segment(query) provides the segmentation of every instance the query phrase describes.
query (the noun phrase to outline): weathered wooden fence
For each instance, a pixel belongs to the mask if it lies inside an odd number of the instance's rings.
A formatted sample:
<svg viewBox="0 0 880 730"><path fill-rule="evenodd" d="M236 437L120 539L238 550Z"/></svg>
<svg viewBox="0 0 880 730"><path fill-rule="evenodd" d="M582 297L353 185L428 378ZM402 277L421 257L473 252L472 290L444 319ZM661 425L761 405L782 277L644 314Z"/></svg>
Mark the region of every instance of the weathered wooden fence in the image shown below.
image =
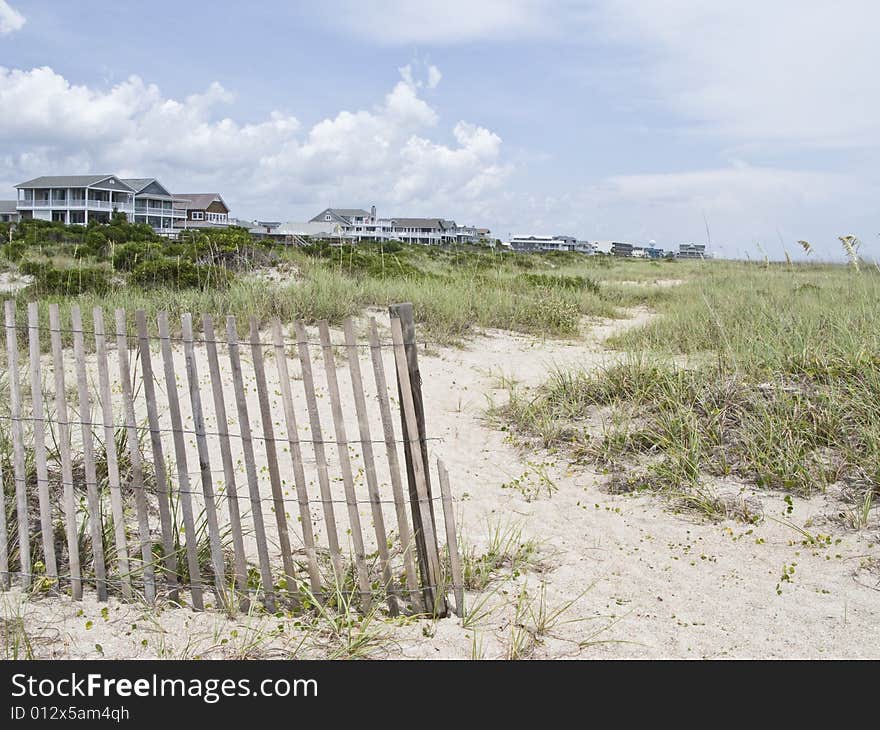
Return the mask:
<svg viewBox="0 0 880 730"><path fill-rule="evenodd" d="M454 511L447 470L437 461L438 498L432 485L411 304L390 307L391 342L381 341L375 317L368 322L366 342L358 341L353 320L344 321L342 341L333 341L326 321L312 331L295 321L292 338L280 321L273 321L268 342L253 318L246 341L239 341L239 322L227 316L223 336L217 333L211 315L201 317L199 332L191 314L183 314L178 327L161 311L153 329L144 312L116 311L113 332L107 335L103 310L94 308L91 328L84 327L79 306L71 306L63 322L58 305L49 305L46 323L36 302L28 306L26 324L17 321L15 302L5 302L6 382L8 409L0 415L0 588L16 577L26 589L69 592L77 600L90 584L102 602L111 593L152 603L160 595L204 610L206 585L218 605L230 610L256 598L271 612L281 605L352 600L368 611L374 601L387 601L389 612L448 613L448 589L453 589L456 613L463 615L463 587ZM22 372L19 351L27 341L27 372ZM396 393L389 393L388 368L396 375ZM445 546L439 532L435 511L442 511ZM400 438L396 434L393 405L400 410Z"/></svg>

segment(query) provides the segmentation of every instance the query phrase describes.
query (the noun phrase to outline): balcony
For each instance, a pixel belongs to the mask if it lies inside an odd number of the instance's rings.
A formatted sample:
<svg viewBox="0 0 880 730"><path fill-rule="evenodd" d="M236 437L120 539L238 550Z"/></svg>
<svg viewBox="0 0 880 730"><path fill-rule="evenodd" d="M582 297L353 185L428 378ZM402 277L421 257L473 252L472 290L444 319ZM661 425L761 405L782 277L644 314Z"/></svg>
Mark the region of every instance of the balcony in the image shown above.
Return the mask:
<svg viewBox="0 0 880 730"><path fill-rule="evenodd" d="M92 209L111 210L115 208L122 210L131 210L131 201L116 201L89 199L86 207Z"/></svg>
<svg viewBox="0 0 880 730"><path fill-rule="evenodd" d="M134 212L139 215L147 215L169 217L182 218L186 218L186 210L177 208L167 208L136 204Z"/></svg>

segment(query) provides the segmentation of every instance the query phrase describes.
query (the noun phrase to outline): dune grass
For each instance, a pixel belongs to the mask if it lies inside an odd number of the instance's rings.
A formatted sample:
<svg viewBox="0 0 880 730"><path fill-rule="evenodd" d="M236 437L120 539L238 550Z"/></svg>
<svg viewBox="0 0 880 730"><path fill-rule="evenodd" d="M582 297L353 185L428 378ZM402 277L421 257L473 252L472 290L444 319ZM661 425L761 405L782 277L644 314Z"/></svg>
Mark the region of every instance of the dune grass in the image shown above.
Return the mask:
<svg viewBox="0 0 880 730"><path fill-rule="evenodd" d="M536 394L513 390L508 404L496 413L524 437L537 438L541 446L567 451L577 458L599 464L609 472L609 485L618 490L659 489L716 516L730 511L711 494L712 478L729 477L741 483L811 494L838 483L854 499L871 504L880 487L880 327L880 273L867 266L763 266L717 262L655 304L663 315L643 328L631 330L608 341L609 346L626 352L621 362L598 372L556 372Z"/></svg>
<svg viewBox="0 0 880 730"><path fill-rule="evenodd" d="M243 253L229 282L222 286L181 286L173 277L147 287L128 280L125 270L116 271L109 289L72 291L68 295L44 291L36 284L15 294L20 301L40 300L43 325L48 323L48 301L59 302L65 321L71 304L79 304L88 323L92 307L102 306L108 319L115 308L144 309L152 323L158 310L168 310L173 327L183 312L235 315L244 334L251 316L264 326L276 316L286 323L298 318L309 324L325 319L335 324L370 307L383 307L402 301L413 302L416 321L424 337L447 343L459 342L480 328L500 328L549 337L578 336L583 317L621 317L621 308L667 298L669 293L656 287L616 285L608 281L646 281L672 276L669 271L689 268L685 262L663 263L612 260L569 253L519 254L469 247L447 249L419 246L364 244L338 247L317 245L305 248L283 247L258 251L259 269L251 265ZM34 261L50 261L52 266L75 272L69 279L75 283L76 260L57 250L46 260L46 248L24 252L18 265L34 268ZM107 264L97 255L82 265L93 269ZM19 306L20 324L25 323L25 307ZM274 267L276 275L266 276Z"/></svg>

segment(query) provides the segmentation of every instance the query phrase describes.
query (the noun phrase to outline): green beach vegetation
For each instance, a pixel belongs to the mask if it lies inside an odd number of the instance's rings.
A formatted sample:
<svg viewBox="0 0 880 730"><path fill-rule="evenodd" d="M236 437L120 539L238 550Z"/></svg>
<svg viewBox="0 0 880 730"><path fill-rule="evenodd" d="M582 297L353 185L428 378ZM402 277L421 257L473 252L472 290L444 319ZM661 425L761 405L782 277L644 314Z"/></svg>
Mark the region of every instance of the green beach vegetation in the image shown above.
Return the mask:
<svg viewBox="0 0 880 730"><path fill-rule="evenodd" d="M617 491L662 490L680 503L716 516L730 515L754 519L742 500L721 498L713 486L720 477L741 485L779 489L806 496L836 485L859 512L844 509L845 522L864 523L880 487L880 273L876 266L852 260L849 265L743 263L717 261L691 270L687 281L652 303L660 315L643 327L632 329L608 340L606 345L623 353L616 363L600 370L557 372L535 393L512 388L509 402L494 414L520 437L602 467L609 474L608 485Z"/></svg>

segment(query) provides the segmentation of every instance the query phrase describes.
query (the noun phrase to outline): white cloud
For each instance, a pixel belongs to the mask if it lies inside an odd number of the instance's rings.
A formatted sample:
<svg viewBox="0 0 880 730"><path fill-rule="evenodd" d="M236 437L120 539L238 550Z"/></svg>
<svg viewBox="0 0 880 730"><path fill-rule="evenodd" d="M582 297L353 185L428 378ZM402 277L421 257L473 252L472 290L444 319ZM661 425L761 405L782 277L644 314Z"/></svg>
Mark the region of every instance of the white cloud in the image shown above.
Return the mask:
<svg viewBox="0 0 880 730"><path fill-rule="evenodd" d="M428 68L428 79L427 84L428 88L435 88L439 83L442 78L442 74L438 68L431 64Z"/></svg>
<svg viewBox="0 0 880 730"><path fill-rule="evenodd" d="M10 34L21 29L24 25L26 21L25 17L19 12L12 7L4 0L0 0L0 35Z"/></svg>
<svg viewBox="0 0 880 730"><path fill-rule="evenodd" d="M669 0L661 4L629 0L601 0L594 30L614 46L627 48L636 56L631 71L652 86L659 102L676 111L703 132L740 142L767 142L792 146L880 146L880 77L876 72L878 60L876 29L880 23L880 6L873 0L846 0L837 3L805 2L801 0L741 0L736 3L707 3L690 0Z"/></svg>
<svg viewBox="0 0 880 730"><path fill-rule="evenodd" d="M429 66L426 83L414 80L411 67L401 68L401 78L374 109L339 112L305 129L295 117L277 112L258 122L242 123L219 112L234 96L217 83L182 100L165 97L158 87L134 76L108 89L75 85L48 67L25 70L0 68L0 108L15 108L16 115L0 115L0 180L10 185L35 175L86 172L112 172L135 176L153 175L175 188L219 190L239 214L284 217L311 215L326 204L367 205L375 202L387 214L462 216L475 209L470 199L499 187L511 169L503 162L500 136L486 129L463 121L454 126L451 144L433 140L429 135L437 126L438 114L419 94L421 88L437 84L441 72Z"/></svg>

